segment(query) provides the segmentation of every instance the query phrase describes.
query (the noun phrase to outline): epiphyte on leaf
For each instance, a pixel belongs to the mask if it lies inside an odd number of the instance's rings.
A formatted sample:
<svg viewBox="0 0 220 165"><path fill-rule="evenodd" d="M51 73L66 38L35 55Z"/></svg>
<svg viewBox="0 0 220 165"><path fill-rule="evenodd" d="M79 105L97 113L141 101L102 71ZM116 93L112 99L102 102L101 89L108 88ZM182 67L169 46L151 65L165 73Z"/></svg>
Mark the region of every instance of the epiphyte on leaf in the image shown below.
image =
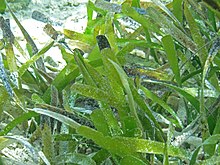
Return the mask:
<svg viewBox="0 0 220 165"><path fill-rule="evenodd" d="M10 29L10 25L8 21L10 20L6 19L2 18L4 17L0 17L0 28L2 29L3 35L3 36L6 40L6 42L14 43L12 42L14 42L14 38L15 38L11 30Z"/></svg>
<svg viewBox="0 0 220 165"><path fill-rule="evenodd" d="M111 48L107 38L103 35L98 35L96 38L100 51L106 48Z"/></svg>
<svg viewBox="0 0 220 165"><path fill-rule="evenodd" d="M32 14L32 18L38 21L40 21L45 23L49 23L52 21L48 18L50 17L48 17L42 13L36 10L34 10Z"/></svg>
<svg viewBox="0 0 220 165"><path fill-rule="evenodd" d="M43 31L53 39L56 40L59 34L52 26L53 25L47 24L46 24L43 30Z"/></svg>

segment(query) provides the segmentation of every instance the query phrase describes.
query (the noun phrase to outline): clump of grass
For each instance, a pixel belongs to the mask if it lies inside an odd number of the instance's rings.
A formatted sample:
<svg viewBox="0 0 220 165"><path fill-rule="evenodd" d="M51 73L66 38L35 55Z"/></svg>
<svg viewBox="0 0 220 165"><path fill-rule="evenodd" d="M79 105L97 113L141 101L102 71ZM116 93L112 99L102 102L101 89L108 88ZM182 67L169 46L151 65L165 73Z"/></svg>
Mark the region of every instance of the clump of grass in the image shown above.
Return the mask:
<svg viewBox="0 0 220 165"><path fill-rule="evenodd" d="M220 91L219 84L219 50L220 46L219 31L219 4L216 0L217 9L207 2L200 2L175 0L166 5L158 1L141 3L137 1L126 1L120 5L98 0L94 3L88 2L87 9L88 23L84 33L64 29L65 38L56 37L61 34L53 30L47 30L50 36L56 34L46 46L39 50L33 41L11 11L13 17L19 26L27 42L27 47L29 54L25 54L6 22L2 18L1 27L4 33L5 46L1 53L3 57L1 61L1 75L2 84L0 97L7 99L7 105L1 105L1 115L9 114L14 117L12 121L1 118L7 124L0 132L1 149L17 140L12 129L16 127L29 134L29 142L21 141L24 146L28 145L32 154L33 163L42 163L60 164L64 163L99 164L107 163L116 164L166 164L173 163L198 164L219 163L219 96ZM43 54L54 46L58 46L63 58L66 62L66 66L61 70L54 69L54 79L49 74L48 69L43 64ZM18 48L27 61L18 66L19 62L14 53L13 47ZM15 83L8 78L5 70L17 75ZM131 24L127 27L123 20L130 20ZM42 140L42 144L35 145L36 140ZM41 151L39 155L34 153L33 149ZM3 156L1 161L11 161ZM71 44L79 48L71 50ZM142 51L142 55L131 53ZM71 39L68 44L64 38ZM11 132L13 136L6 136ZM86 52L88 57L83 57ZM95 13L99 14L94 18Z"/></svg>

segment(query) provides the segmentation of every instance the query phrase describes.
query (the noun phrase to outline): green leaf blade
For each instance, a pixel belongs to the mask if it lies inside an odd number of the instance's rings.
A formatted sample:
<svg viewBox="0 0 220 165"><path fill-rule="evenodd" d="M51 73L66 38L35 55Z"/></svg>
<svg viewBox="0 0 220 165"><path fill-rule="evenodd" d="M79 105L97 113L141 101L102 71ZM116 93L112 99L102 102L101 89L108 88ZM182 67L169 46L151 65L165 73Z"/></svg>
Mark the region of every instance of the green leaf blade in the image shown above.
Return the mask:
<svg viewBox="0 0 220 165"><path fill-rule="evenodd" d="M175 49L175 47L172 37L170 35L168 35L164 37L163 36L162 40L165 51L166 52L168 61L171 68L175 76L175 78L179 86L181 86L181 82L180 71L178 64L178 60L177 53Z"/></svg>
<svg viewBox="0 0 220 165"><path fill-rule="evenodd" d="M0 0L0 12L1 14L5 12L6 6L6 4L5 0Z"/></svg>
<svg viewBox="0 0 220 165"><path fill-rule="evenodd" d="M142 85L141 87L142 91L144 92L146 96L152 100L154 102L159 104L160 105L173 116L181 128L183 128L183 125L181 121L177 115L172 108L156 95L152 92L146 88L145 89Z"/></svg>
<svg viewBox="0 0 220 165"><path fill-rule="evenodd" d="M19 69L18 71L20 76L22 76L28 68L32 65L45 53L53 46L54 42L53 40L52 42L51 42L39 51L36 55L31 57L31 59L30 59L23 64Z"/></svg>
<svg viewBox="0 0 220 165"><path fill-rule="evenodd" d="M184 3L184 13L187 21L190 28L189 28L193 39L197 46L197 49L202 49L198 51L199 57L202 64L203 66L205 63L206 59L208 55L208 52L205 46L204 47L205 43L204 40L200 32L200 30L189 8L189 4L187 3L188 2Z"/></svg>

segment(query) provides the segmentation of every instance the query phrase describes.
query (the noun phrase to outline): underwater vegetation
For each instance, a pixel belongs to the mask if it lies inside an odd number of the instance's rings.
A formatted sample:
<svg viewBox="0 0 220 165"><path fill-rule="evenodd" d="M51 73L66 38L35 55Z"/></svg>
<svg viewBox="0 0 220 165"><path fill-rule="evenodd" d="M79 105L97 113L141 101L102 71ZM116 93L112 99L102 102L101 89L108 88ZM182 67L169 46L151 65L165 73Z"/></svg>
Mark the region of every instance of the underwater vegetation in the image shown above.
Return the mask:
<svg viewBox="0 0 220 165"><path fill-rule="evenodd" d="M21 24L5 0L0 0L0 12L10 12L21 31L26 42L26 48L22 47L10 27L9 20L0 16L0 27L3 35L0 41L0 147L0 151L17 142L25 148L29 156L28 160L14 160L0 152L0 164L84 164L116 164L120 165L171 164L220 164L220 52L220 4L218 0L207 1L181 0L174 0L166 4L158 0L150 2L135 0L127 0L120 4L101 0L87 2L87 27L83 33L65 29L61 32L55 30L50 18L34 10L32 17L45 23L44 32L51 38L43 48L38 48L34 41ZM57 46L66 64L62 69L58 69L57 64L51 59L44 57L44 53ZM21 56L26 61L19 61ZM44 63L51 60L49 65Z"/></svg>

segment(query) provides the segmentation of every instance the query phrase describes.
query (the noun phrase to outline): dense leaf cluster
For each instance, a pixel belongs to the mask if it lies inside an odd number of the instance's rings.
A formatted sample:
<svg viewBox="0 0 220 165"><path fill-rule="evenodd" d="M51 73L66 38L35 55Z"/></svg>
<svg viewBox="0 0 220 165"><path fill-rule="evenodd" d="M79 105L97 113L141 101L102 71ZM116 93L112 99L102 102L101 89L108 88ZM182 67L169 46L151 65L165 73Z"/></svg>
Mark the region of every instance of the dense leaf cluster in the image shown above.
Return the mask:
<svg viewBox="0 0 220 165"><path fill-rule="evenodd" d="M174 0L166 5L158 0L151 2L141 2L137 0L128 0L120 4L98 0L94 3L89 0L87 7L88 24L83 34L65 28L63 33L55 31L51 25L47 24L43 30L52 38L45 47L38 49L35 43L8 6L8 9L22 32L27 44L26 51L22 48L11 30L7 20L1 17L0 24L3 34L1 41L0 68L1 85L0 90L0 121L7 124L0 128L0 150L15 142L18 142L29 149L30 161L34 164L132 164L167 164L171 163L194 164L215 164L220 162L220 150L219 146L220 134L220 88L219 84L220 56L219 52L220 46L219 30L220 26L220 3L216 0L208 1ZM66 65L60 70L56 68L56 63L45 64L44 54L55 46L59 48ZM1 161L6 164L15 162L1 154ZM15 47L26 61L21 62L15 53ZM0 12L5 12L6 4L0 7ZM20 130L20 134L16 133L16 129ZM25 140L19 136L25 136Z"/></svg>

